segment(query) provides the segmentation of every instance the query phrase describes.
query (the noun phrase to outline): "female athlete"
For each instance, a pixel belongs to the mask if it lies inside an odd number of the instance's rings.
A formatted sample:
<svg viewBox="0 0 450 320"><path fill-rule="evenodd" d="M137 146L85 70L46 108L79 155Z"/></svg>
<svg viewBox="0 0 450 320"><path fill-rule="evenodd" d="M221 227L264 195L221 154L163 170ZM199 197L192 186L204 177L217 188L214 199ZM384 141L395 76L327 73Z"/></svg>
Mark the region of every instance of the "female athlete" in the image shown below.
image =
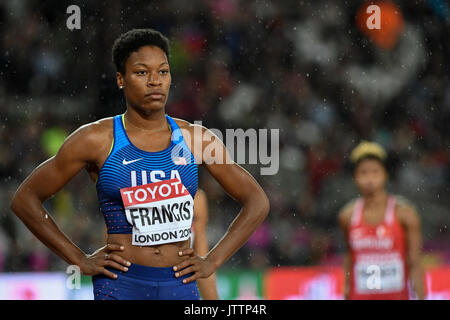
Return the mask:
<svg viewBox="0 0 450 320"><path fill-rule="evenodd" d="M345 258L345 295L346 299L383 300L406 300L410 298L408 284L410 279L416 298L423 299L423 271L421 263L421 253L422 241L420 223L420 219L414 207L402 197L389 194L385 190L388 174L385 165L386 153L379 144L363 141L352 152L350 158L354 166L353 170L354 180L361 194L359 198L352 201L342 208L339 214L339 223L346 236L348 251Z"/></svg>
<svg viewBox="0 0 450 320"><path fill-rule="evenodd" d="M81 126L66 139L55 156L38 166L17 189L10 207L35 236L69 264L78 266L82 274L93 276L94 299L199 299L195 280L209 277L243 245L269 213L269 203L265 193L249 173L231 160L223 143L207 128L165 115L165 107L171 84L169 57L169 40L160 33L151 29L134 29L123 34L115 41L112 52L118 87L124 92L127 110L122 114ZM63 233L43 206L43 202L56 193L84 168L96 184L97 194L108 232L107 245L90 254L85 253ZM193 214L193 204L198 182L198 165L203 165L231 197L238 201L242 208L219 242L204 256L197 256L189 245Z"/></svg>

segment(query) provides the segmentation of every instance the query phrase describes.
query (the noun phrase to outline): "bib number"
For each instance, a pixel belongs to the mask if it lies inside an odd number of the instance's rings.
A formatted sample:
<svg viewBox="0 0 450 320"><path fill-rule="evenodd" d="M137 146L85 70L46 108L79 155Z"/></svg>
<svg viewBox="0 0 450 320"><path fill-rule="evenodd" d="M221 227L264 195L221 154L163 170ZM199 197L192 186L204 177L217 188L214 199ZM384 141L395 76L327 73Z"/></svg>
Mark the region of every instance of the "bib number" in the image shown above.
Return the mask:
<svg viewBox="0 0 450 320"><path fill-rule="evenodd" d="M190 236L193 216L193 206L194 202L192 197L179 179L171 179L134 187L120 189L122 200L124 204L127 221L133 226L132 231L132 245L145 246L156 245L187 240Z"/></svg>

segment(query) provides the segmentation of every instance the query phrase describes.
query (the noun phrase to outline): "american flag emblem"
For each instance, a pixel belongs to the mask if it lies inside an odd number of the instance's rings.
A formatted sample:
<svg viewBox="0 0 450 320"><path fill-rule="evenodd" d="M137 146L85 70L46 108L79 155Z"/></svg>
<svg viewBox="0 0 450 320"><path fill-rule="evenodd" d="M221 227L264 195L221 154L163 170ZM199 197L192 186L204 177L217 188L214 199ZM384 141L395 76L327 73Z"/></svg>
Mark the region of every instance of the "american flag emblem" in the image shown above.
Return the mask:
<svg viewBox="0 0 450 320"><path fill-rule="evenodd" d="M186 159L183 157L177 157L175 158L174 159L174 164L177 165L187 165Z"/></svg>

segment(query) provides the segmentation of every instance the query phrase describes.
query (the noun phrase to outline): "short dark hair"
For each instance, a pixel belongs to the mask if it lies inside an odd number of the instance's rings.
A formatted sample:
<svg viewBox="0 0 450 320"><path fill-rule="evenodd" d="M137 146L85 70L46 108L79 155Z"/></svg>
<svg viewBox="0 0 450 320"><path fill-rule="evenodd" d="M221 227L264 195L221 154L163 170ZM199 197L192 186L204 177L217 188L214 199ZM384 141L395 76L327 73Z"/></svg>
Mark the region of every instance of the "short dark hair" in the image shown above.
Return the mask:
<svg viewBox="0 0 450 320"><path fill-rule="evenodd" d="M147 45L158 47L165 52L167 59L169 59L170 49L169 41L163 34L156 30L148 28L146 29L133 29L120 35L115 41L112 50L112 59L117 71L123 74L125 73L125 64L131 53L137 51L142 47Z"/></svg>

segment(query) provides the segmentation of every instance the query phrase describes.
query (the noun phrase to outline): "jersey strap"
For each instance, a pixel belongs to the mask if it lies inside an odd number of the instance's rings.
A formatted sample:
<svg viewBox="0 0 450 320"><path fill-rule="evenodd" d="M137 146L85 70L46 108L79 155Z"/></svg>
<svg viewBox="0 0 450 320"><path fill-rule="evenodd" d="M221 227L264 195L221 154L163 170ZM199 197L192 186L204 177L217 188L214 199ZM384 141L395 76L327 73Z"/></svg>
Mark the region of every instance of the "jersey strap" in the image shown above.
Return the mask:
<svg viewBox="0 0 450 320"><path fill-rule="evenodd" d="M354 226L359 225L361 221L364 203L364 200L361 198L359 198L356 202L354 206L352 215L351 220L351 225Z"/></svg>
<svg viewBox="0 0 450 320"><path fill-rule="evenodd" d="M173 143L177 144L182 143L180 142L184 141L183 136L181 132L181 130L177 124L173 119L173 118L167 115L166 114L166 118L169 124L171 131L171 138Z"/></svg>
<svg viewBox="0 0 450 320"><path fill-rule="evenodd" d="M394 196L389 196L386 210L385 217L385 222L387 225L391 225L393 222L394 221L395 207L396 200Z"/></svg>
<svg viewBox="0 0 450 320"><path fill-rule="evenodd" d="M128 141L123 124L123 115L116 115L114 118L114 144L112 149L111 154L113 154L118 150L119 150L129 144Z"/></svg>

